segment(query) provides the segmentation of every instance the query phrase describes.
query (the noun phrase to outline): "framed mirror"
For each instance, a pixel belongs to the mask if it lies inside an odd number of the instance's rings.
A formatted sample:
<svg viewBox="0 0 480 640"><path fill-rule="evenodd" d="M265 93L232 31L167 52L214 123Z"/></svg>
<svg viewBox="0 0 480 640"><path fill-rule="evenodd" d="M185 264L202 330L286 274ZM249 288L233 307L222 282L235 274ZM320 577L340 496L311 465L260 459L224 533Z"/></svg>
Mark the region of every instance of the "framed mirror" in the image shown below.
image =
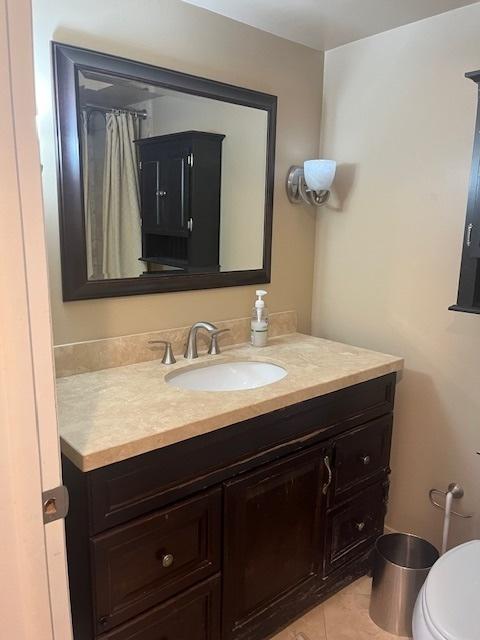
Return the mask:
<svg viewBox="0 0 480 640"><path fill-rule="evenodd" d="M58 147L60 224L63 300L72 300L266 283L270 280L277 97L190 75L54 42L53 55Z"/></svg>

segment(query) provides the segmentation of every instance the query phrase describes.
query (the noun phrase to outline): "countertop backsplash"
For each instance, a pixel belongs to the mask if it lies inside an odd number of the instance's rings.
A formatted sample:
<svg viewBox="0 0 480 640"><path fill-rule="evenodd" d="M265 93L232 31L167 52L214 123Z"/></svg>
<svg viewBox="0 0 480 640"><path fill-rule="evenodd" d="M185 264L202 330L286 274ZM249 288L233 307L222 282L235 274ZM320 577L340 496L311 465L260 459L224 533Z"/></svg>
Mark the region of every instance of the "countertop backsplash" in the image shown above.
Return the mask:
<svg viewBox="0 0 480 640"><path fill-rule="evenodd" d="M184 352L189 326L144 333L54 346L56 374L58 378L159 359L163 356L163 345L154 346L147 344L151 340L165 340L171 342L174 354L179 355ZM221 337L221 345L230 346L248 342L250 338L250 317L214 322L221 329L227 328L231 331ZM295 333L297 329L297 311L270 312L269 337L275 337ZM200 331L198 337L199 351L206 351L208 347L208 335Z"/></svg>

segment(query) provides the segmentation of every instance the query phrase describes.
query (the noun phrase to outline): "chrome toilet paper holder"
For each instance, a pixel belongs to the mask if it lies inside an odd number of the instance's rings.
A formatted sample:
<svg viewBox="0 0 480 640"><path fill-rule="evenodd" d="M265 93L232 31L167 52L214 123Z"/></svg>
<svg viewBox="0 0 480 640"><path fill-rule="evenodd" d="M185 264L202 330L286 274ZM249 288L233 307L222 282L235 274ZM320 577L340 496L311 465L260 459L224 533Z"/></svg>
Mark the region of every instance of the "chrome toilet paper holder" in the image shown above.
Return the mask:
<svg viewBox="0 0 480 640"><path fill-rule="evenodd" d="M448 485L447 491L443 491L435 488L430 489L429 494L429 498L432 505L440 510L445 511L445 506L438 503L434 498L435 495L441 495L446 497L448 493L451 493L453 498L457 500L462 498L464 495L464 490L462 486L457 483L453 482ZM452 509L451 513L461 518L466 519L472 518L474 514L463 514L456 511Z"/></svg>

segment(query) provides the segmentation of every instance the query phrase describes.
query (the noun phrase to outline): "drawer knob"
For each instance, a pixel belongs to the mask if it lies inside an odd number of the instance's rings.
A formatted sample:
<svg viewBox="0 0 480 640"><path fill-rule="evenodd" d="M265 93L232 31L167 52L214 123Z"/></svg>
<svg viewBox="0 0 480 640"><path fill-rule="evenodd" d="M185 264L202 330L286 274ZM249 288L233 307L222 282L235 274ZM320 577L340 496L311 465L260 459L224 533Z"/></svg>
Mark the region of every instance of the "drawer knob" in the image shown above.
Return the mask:
<svg viewBox="0 0 480 640"><path fill-rule="evenodd" d="M363 522L356 522L355 525L356 529L360 532L365 528L365 522L361 521Z"/></svg>
<svg viewBox="0 0 480 640"><path fill-rule="evenodd" d="M361 460L362 464L366 466L370 464L371 460L370 456L369 455L365 455L360 457L360 462Z"/></svg>
<svg viewBox="0 0 480 640"><path fill-rule="evenodd" d="M174 557L172 554L168 553L169 554L164 554L162 557L162 566L166 568L171 567L174 561Z"/></svg>

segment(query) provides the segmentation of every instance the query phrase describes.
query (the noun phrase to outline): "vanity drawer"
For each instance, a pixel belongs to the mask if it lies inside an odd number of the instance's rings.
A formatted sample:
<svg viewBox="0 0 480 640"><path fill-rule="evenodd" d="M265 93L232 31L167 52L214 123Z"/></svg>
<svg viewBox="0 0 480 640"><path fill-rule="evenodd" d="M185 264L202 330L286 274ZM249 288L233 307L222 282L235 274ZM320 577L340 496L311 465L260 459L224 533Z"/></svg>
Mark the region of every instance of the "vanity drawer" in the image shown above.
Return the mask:
<svg viewBox="0 0 480 640"><path fill-rule="evenodd" d="M91 541L91 552L93 569L96 629L98 633L106 631L217 572L220 567L221 545L221 489L216 489L167 508L95 537Z"/></svg>
<svg viewBox="0 0 480 640"><path fill-rule="evenodd" d="M325 559L325 575L364 551L378 536L382 534L388 496L389 481L385 480L376 484L347 501L329 513L327 528L327 539Z"/></svg>
<svg viewBox="0 0 480 640"><path fill-rule="evenodd" d="M356 489L372 480L376 475L384 474L388 467L391 443L392 423L393 418L390 414L351 431L336 440L335 449L335 490L336 502L340 501L343 493L350 492L352 488Z"/></svg>
<svg viewBox="0 0 480 640"><path fill-rule="evenodd" d="M220 579L215 577L174 598L110 632L100 636L101 640L220 640Z"/></svg>

